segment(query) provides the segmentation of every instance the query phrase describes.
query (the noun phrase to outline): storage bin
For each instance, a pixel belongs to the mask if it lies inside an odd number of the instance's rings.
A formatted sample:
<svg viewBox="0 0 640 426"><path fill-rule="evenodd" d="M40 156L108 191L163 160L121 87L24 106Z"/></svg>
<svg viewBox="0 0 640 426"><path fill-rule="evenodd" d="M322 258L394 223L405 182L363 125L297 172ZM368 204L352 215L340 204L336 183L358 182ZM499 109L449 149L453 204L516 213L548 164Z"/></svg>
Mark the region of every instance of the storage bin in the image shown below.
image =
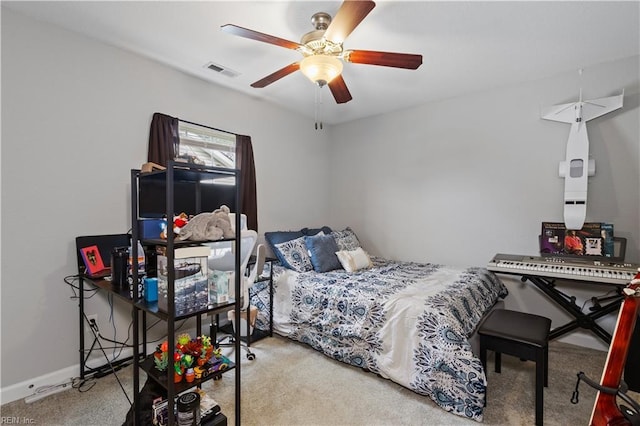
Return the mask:
<svg viewBox="0 0 640 426"><path fill-rule="evenodd" d="M208 289L207 264L207 257L195 257L191 258L175 259L175 274L176 278L174 282L175 308L175 315L184 315L193 312L206 309L208 305L209 299ZM168 292L166 270L166 257L158 255L158 308L164 312L168 312Z"/></svg>

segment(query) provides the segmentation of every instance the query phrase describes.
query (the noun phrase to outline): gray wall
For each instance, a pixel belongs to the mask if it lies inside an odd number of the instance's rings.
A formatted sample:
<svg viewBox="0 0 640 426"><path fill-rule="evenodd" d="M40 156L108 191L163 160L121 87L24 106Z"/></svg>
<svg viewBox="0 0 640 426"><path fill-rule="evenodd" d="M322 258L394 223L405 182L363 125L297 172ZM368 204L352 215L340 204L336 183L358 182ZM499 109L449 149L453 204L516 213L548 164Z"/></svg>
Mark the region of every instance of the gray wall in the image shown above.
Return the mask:
<svg viewBox="0 0 640 426"><path fill-rule="evenodd" d="M149 123L155 111L252 137L257 173L260 230L324 224L328 215L328 181L324 178L328 165L328 133L314 131L313 121L210 84L154 62L64 30L28 19L2 8L2 289L2 351L1 356L2 388L78 364L78 309L70 288L62 280L76 271L75 236L126 232L130 227L130 171L146 161ZM113 339L113 331L109 323L110 301L101 293L88 301L87 313L97 313L102 333ZM130 313L117 301L113 304L118 332L116 340L126 340Z"/></svg>
<svg viewBox="0 0 640 426"><path fill-rule="evenodd" d="M130 228L129 171L145 161L150 118L154 111L252 136L257 165L260 232L326 224L338 228L352 225L370 252L392 258L464 265L484 265L495 252L534 254L541 221L562 219L562 180L557 177L557 162L563 159L569 125L540 120L538 107L574 100L578 92L576 73L561 74L542 81L456 98L314 132L311 120L215 86L140 57L51 26L2 10L2 295L1 388L26 386L35 378L77 365L77 302L62 278L75 272L75 236L126 231ZM638 261L639 208L638 57L586 70L582 80L586 98L612 95L625 88L625 108L588 124L592 150L598 173L590 180L588 220L615 222L617 234L629 238L629 260ZM526 286L510 281L508 305L530 311L549 311L555 322L563 319L546 300ZM88 313L98 313L102 331L111 337L110 304L103 293L90 300ZM114 308L119 339L125 339L129 312L115 301ZM34 350L35 345L49 349L46 358Z"/></svg>
<svg viewBox="0 0 640 426"><path fill-rule="evenodd" d="M540 107L575 101L582 85L585 100L614 95L625 89L624 108L587 123L591 152L596 164L596 174L589 179L587 221L606 221L615 224L615 235L628 238L627 260L639 263L640 210L639 56L584 69L581 79L576 70L538 81L465 96L337 126L331 141L332 224L351 225L371 252L385 257L465 266L484 265L497 253L534 255L538 253L538 239L542 221L563 221L563 201L564 181L558 175L558 163L564 159L570 125L540 119ZM531 288L511 280L508 286L512 294L507 300L507 307L549 315L554 321L553 327L563 324L567 317ZM584 299L607 292L608 288L584 285L576 290L580 306ZM572 342L602 348L600 342L574 332ZM603 321L610 330L615 318Z"/></svg>

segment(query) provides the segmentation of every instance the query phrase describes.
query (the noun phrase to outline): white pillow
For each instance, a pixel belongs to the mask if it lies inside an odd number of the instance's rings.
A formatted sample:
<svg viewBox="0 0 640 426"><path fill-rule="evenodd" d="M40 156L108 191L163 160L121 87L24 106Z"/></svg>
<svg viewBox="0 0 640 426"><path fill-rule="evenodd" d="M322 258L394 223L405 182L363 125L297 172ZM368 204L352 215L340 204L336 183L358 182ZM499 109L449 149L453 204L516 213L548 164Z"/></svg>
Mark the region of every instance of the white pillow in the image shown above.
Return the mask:
<svg viewBox="0 0 640 426"><path fill-rule="evenodd" d="M336 254L343 268L348 272L354 272L358 270L372 267L373 265L369 256L360 246L356 250L348 251L344 250L336 252Z"/></svg>

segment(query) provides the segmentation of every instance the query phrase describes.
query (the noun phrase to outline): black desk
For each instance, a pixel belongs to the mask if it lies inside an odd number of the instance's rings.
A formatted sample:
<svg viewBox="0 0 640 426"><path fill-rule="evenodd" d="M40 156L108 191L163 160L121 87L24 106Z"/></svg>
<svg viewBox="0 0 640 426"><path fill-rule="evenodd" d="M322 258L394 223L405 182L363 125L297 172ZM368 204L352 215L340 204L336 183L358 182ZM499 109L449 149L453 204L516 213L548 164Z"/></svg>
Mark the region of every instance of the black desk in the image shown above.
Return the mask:
<svg viewBox="0 0 640 426"><path fill-rule="evenodd" d="M78 299L79 321L79 357L80 379L84 380L88 374L94 378L98 378L116 371L132 363L133 356L129 356L113 361L106 360L101 366L92 368L87 367L87 361L90 354L93 350L97 350L96 344L99 344L98 339L97 328L94 332L93 342L88 349L85 346L85 333L89 331L92 327L85 313L84 308L85 290L93 291L101 289L121 299L131 303L129 296L129 289L117 288L113 286L110 280L104 279L91 279L82 274L78 275L78 288L79 292ZM146 317L143 315L143 324L146 328ZM144 336L144 346L146 349L146 336ZM91 285L89 289L86 288L87 284ZM143 351L143 356L146 356L146 351Z"/></svg>

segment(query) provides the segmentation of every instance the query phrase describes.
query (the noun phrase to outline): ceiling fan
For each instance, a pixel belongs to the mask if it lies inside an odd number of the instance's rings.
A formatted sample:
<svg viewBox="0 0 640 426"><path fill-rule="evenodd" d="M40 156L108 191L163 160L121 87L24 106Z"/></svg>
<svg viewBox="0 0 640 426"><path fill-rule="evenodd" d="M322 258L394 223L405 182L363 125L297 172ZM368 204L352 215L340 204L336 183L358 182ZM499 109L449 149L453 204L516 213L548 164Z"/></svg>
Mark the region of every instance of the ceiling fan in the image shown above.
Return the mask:
<svg viewBox="0 0 640 426"><path fill-rule="evenodd" d="M362 50L343 50L343 42L376 5L373 1L348 0L343 2L333 19L329 14L322 12L315 13L310 20L316 29L303 35L299 43L230 24L222 25L221 30L227 33L299 51L304 57L301 61L295 62L251 84L255 88L262 88L298 70L319 86L328 85L337 103L345 103L353 99L341 74L343 65L340 59L347 62L410 69L417 69L422 63L422 55Z"/></svg>

